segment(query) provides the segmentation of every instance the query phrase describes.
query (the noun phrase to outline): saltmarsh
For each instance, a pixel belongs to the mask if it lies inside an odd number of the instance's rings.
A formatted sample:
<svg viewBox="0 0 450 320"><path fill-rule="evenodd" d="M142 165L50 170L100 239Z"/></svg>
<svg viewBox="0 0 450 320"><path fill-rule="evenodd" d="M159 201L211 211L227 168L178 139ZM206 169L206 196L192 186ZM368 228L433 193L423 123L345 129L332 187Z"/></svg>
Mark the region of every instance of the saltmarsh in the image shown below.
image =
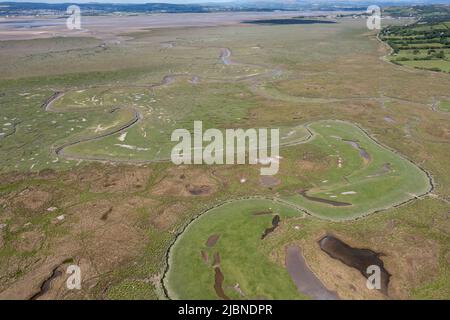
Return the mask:
<svg viewBox="0 0 450 320"><path fill-rule="evenodd" d="M191 225L173 248L182 247L183 239L193 238L194 243L172 260L168 289L185 296L217 298L214 291L214 270L202 261L200 250L212 232L223 234L216 245L221 254L226 294L238 298L242 297L233 287L238 282L242 291L250 296L302 298L284 268L284 247L292 242L301 246L306 260L324 284L342 297L373 298L376 293L364 291L364 281L345 267L318 252L316 240L331 231L355 247L368 247L384 254L388 271L392 273L393 297L448 297L448 194L450 187L448 160L449 120L445 112L450 82L448 75L401 68L379 58L388 53L365 27L365 21L341 19L334 25L259 26L246 25L180 29L175 28L154 30L131 35L129 40L107 45L96 39L55 39L2 43L1 58L0 104L1 108L0 165L5 177L1 190L0 223L7 223L1 253L2 294L9 296L25 283L31 294L51 272L54 257L59 258L61 252L86 263L86 273L91 281L84 291L70 294L88 298L162 298L160 281L166 266L166 254L177 233L197 214L225 200L257 195L289 201L290 207L264 200L237 202L212 211ZM278 185L269 188L261 184L257 168L243 166L227 167L174 167L167 163L149 163L145 168L116 166L114 162L164 158L170 148L168 138L173 128L193 126L193 120L203 120L206 127L281 127L286 137L294 129L293 140L303 141L309 134L302 128L309 123L316 136L310 141L283 148ZM31 213L11 198L21 199L42 189L53 196ZM252 210L270 208L281 215L281 225L261 243L260 236L271 223L271 216L251 216ZM398 208L388 207L426 192L430 185L425 174L406 158L430 172L436 183L433 193ZM303 215L299 209L305 209L324 218L340 219L351 218L382 208L386 210L355 221L338 223ZM353 204L340 207L309 200L300 194L301 189L311 196ZM128 129L98 138L100 134L113 132L133 119L137 109L143 118ZM64 151L68 157L55 155L55 147L87 138L97 138L68 146ZM56 92L65 92L46 112L42 104ZM220 58L222 47L231 49L231 65L224 65ZM388 148L399 152L401 156L375 144L364 132L349 123L355 123ZM104 165L81 161L84 154L109 161ZM368 164L350 141L357 142L371 157ZM167 75L178 75L170 85L157 87ZM54 168L53 178L42 177L37 172ZM208 190L208 194L196 195L189 192L193 187ZM70 248L61 246L61 240L74 239ZM66 216L62 222L52 223L62 213ZM182 268L190 260L196 269ZM350 285L359 278L356 292ZM53 213L46 210L52 206L59 208Z"/></svg>

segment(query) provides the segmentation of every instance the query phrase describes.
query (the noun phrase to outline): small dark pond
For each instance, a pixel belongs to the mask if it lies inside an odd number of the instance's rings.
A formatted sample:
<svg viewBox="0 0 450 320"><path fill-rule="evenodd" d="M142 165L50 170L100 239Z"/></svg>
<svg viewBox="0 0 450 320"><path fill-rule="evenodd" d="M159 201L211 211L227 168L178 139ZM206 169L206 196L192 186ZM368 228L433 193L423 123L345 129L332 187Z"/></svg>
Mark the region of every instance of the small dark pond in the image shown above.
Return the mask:
<svg viewBox="0 0 450 320"><path fill-rule="evenodd" d="M387 295L390 276L389 272L384 268L384 264L380 257L383 253L378 253L368 249L353 248L337 238L328 234L319 241L320 248L331 257L340 261L347 265L360 271L363 276L367 278L371 275L367 273L367 268L372 265L375 265L379 267L381 272L381 287L380 291L386 295Z"/></svg>

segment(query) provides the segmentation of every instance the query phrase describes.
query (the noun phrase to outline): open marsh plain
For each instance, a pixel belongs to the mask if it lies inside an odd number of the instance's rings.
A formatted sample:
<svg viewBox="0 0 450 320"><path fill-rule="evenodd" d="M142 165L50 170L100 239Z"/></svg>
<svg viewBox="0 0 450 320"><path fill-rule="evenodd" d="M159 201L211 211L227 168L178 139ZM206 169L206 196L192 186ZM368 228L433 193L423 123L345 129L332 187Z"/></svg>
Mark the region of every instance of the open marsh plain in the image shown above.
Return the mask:
<svg viewBox="0 0 450 320"><path fill-rule="evenodd" d="M310 292L322 292L321 297L348 299L450 299L450 186L449 171L450 115L448 111L450 75L398 66L382 58L390 52L361 19L337 18L332 23L261 25L250 23L187 27L175 26L116 32L113 38L73 36L0 41L0 169L0 298L38 299L156 299L175 298L198 299L299 299L318 298ZM173 143L169 136L176 127L192 130L194 120L202 120L205 128L281 128L280 171L270 182L259 176L260 165L174 165L168 160ZM351 247L376 251L390 276L387 291L367 290L365 277L359 270L323 252L318 241L331 234ZM67 290L65 268L74 263L82 267L82 290ZM310 287L300 286L291 266L300 265L308 271Z"/></svg>

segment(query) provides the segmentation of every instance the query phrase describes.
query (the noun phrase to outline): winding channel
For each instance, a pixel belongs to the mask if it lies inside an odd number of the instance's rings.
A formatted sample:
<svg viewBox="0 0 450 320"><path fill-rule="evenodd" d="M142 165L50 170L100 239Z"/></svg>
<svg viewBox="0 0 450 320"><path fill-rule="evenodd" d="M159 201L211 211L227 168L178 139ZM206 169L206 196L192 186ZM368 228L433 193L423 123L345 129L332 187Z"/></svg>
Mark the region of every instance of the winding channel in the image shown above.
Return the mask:
<svg viewBox="0 0 450 320"><path fill-rule="evenodd" d="M129 121L118 128L102 134L91 137L82 138L54 147L53 150L56 155L74 160L85 160L119 162L134 163L168 161L164 160L134 161L129 159L125 161L84 156L68 156L64 154L64 149L71 146L84 142L101 139L124 131L139 123L143 118L139 111L131 107L125 106L117 109L133 109L133 118ZM169 246L165 258L166 259L165 268L160 282L165 296L170 299L169 292L165 285L165 280L170 267L170 258L174 245L187 228L201 216L210 211L221 206L237 201L245 199L264 199L273 201L294 208L300 212L314 216L314 214L302 207L284 200L276 198L257 196L249 196L247 197L227 200L206 209L196 215L178 232ZM278 100L282 100L287 98L296 100L329 103L327 102L357 100L379 100L385 98L376 98L372 97L364 98L348 98L338 99L328 98L324 99L320 98L284 97L275 96L259 88L262 79L268 76L279 76L284 72L279 68L272 69L267 66L263 66L268 70L259 74L240 77L241 78L229 79L232 81L245 81L250 80L252 91L267 98ZM374 142L384 148L393 152L422 170L427 176L429 181L430 187L428 191L422 195L414 196L403 202L388 208L371 212L366 215L400 206L409 202L427 195L434 189L434 184L432 176L427 171L396 151L382 144L373 138L361 127L356 125L365 134ZM177 74L166 75L160 83L141 87L152 88L169 85L174 82L176 77L182 77L191 76L191 83L196 84L200 79L199 75ZM56 92L44 102L43 107L45 111L52 112L63 112L52 109L52 104L59 99L64 96L65 92ZM222 48L219 57L224 65L238 64L242 65L255 66L255 65L237 63L231 60L231 50L227 48ZM286 145L304 143L310 140L315 134L311 131L308 123L303 125L307 130L309 135L305 138L303 137ZM323 291L328 298L336 298L329 292ZM388 99L397 100L404 100L394 97L387 97ZM353 219L355 220L362 218L362 216ZM294 249L290 249L293 255ZM411 101L413 104L418 102Z"/></svg>
<svg viewBox="0 0 450 320"><path fill-rule="evenodd" d="M169 158L158 160L133 160L129 159L123 160L114 159L103 157L97 157L85 155L68 155L64 153L64 149L81 143L98 140L126 131L143 119L142 115L138 109L127 106L113 108L111 112L115 112L119 110L130 109L133 111L133 118L128 122L113 130L94 136L81 138L53 147L52 150L56 156L71 160L83 160L105 162L127 163L132 164L139 164L170 161ZM114 86L112 88L131 87L148 88L148 89L172 85L177 77L183 78L190 77L190 82L194 85L200 81L201 77L194 74L176 74L165 75L160 83L148 85L128 86ZM57 91L42 104L42 108L48 112L74 112L77 110L55 110L52 106L55 102L63 97L67 93L78 89L79 88L66 91ZM221 48L219 57L225 66L230 64L258 67L263 67L262 65L250 64L243 64L231 61L231 50L228 48ZM253 75L240 77L236 79L229 79L236 82L248 80L254 80L259 77L263 77L273 73L280 74L280 69L272 69L264 73ZM307 130L309 135L306 139L302 138L292 142L279 144L282 146L295 145L309 139L313 135L307 127ZM101 86L88 87L88 89L103 87ZM89 110L86 107L83 111ZM108 86L104 88L111 88Z"/></svg>
<svg viewBox="0 0 450 320"><path fill-rule="evenodd" d="M123 107L119 107L113 108L111 112L115 112L122 109L128 109L133 111L133 116L131 120L115 129L95 136L82 138L62 144L53 148L53 151L57 156L72 160L80 160L103 161L117 162L136 163L142 163L143 161L134 160L118 161L113 161L110 159L97 157L83 156L79 155L75 156L68 156L64 154L64 149L77 144L101 139L127 130L143 119L143 117L139 110L132 107L127 106ZM164 76L160 83L146 86L133 86L134 87L141 87L150 89L158 87L167 86L173 83L176 77L182 77L191 76L188 74L173 74ZM62 112L64 111L52 109L52 105L59 99L63 97L67 92L74 91L72 90L65 92L56 92L44 102L42 106L45 111L52 112ZM197 75L192 75L192 79L199 79ZM63 110L67 112L74 112L74 110ZM98 87L89 87L93 89ZM153 162L151 161L144 161L147 162ZM132 86L126 86L127 88ZM118 86L113 88L119 88Z"/></svg>
<svg viewBox="0 0 450 320"><path fill-rule="evenodd" d="M248 67L257 67L266 69L265 72L229 79L221 79L225 82L231 81L233 82L250 81L250 90L254 93L268 99L277 100L284 100L317 103L328 103L350 101L365 101L369 100L374 101L379 101L386 98L395 101L405 102L423 105L425 104L405 99L394 97L358 97L336 98L317 98L293 96L284 94L274 95L260 87L263 79L272 76L280 76L284 73L283 69L279 67L273 68L267 65L247 63L242 63L231 60L232 52L230 48L220 48L220 53L219 58L225 66L240 65ZM134 114L131 120L118 128L99 135L77 139L52 148L57 157L58 156L71 160L86 160L93 161L138 164L166 161L170 159L152 160L121 160L104 157L95 157L84 155L71 155L69 156L64 153L65 148L82 143L101 139L127 130L142 120L143 116L137 109L127 106L117 107L114 111L121 109L132 109ZM165 75L159 83L147 85L123 86L105 86L105 88L130 88L132 87L149 89L171 85L177 77L190 77L190 82L194 85L200 81L201 77L195 74L181 73ZM67 93L78 89L79 88L66 91L57 91L42 104L43 110L51 112L74 112L74 110L56 110L52 109L53 103L60 99ZM98 88L102 86L91 86L86 89ZM217 81L217 79L204 78L206 80ZM279 146L286 146L284 143Z"/></svg>
<svg viewBox="0 0 450 320"><path fill-rule="evenodd" d="M202 211L192 218L175 236L166 253L166 262L164 272L160 282L165 296L166 298L170 299L170 293L165 283L170 267L170 259L174 246L180 237L188 228L191 224L195 223L198 218L212 210L237 201L246 200L253 200L257 199L273 201L275 203L281 204L294 209L302 213L321 219L330 220L330 219L315 215L314 213L303 207L277 197L257 196L249 196L226 200L221 203L214 205ZM379 146L394 153L398 156L414 165L422 171L428 178L429 187L427 191L420 195L413 195L408 199L402 202L383 209L378 209L360 216L345 220L359 220L371 214L396 208L407 204L413 201L424 197L431 193L434 189L434 180L431 174L423 168L395 150L383 144L371 136L366 130L355 124L340 120L339 122L343 122L348 123L357 127L373 142ZM333 292L327 291L327 289L320 285L320 281L317 279L315 280L311 280L312 287L304 288L309 292L314 292L313 296L323 299L334 299L338 298ZM305 126L311 134L306 141L302 141L303 144L314 137L315 132L309 129L309 124L305 124ZM339 206L344 205L343 203L339 203ZM313 275L311 275L311 279L314 279Z"/></svg>

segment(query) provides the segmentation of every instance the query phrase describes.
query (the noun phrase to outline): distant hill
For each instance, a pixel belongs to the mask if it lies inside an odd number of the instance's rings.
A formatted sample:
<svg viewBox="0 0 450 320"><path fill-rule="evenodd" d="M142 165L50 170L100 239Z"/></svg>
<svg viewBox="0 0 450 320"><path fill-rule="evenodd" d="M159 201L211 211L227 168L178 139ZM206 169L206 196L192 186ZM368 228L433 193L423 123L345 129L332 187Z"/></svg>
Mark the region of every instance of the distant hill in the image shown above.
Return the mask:
<svg viewBox="0 0 450 320"><path fill-rule="evenodd" d="M185 4L159 3L132 4L104 3L76 3L76 1L65 3L51 3L23 2L0 2L0 16L47 15L60 15L65 14L66 8L71 4L77 4L81 9L84 15L123 14L174 13L190 13L223 12L256 11L261 12L297 10L321 10L332 11L337 10L342 11L359 10L365 10L368 6L362 3L342 2L324 2L319 4L310 2L282 1L237 1L222 3L211 3Z"/></svg>
<svg viewBox="0 0 450 320"><path fill-rule="evenodd" d="M329 1L331 0L302 0L278 1L274 0L264 1L242 0L220 3L197 0L198 3L192 4L156 3L131 4L129 3L79 3L75 2L59 3L19 2L0 2L0 16L49 15L64 15L68 6L72 4L76 4L81 8L83 15L126 14L124 15L158 13L191 13L224 12L255 11L261 12L306 10L323 11L365 11L369 5L373 5L373 1L365 0ZM377 5L384 7L393 6L407 6L412 4L437 2L442 3L450 3L450 0L432 0L428 1L418 0L383 0L377 2Z"/></svg>

